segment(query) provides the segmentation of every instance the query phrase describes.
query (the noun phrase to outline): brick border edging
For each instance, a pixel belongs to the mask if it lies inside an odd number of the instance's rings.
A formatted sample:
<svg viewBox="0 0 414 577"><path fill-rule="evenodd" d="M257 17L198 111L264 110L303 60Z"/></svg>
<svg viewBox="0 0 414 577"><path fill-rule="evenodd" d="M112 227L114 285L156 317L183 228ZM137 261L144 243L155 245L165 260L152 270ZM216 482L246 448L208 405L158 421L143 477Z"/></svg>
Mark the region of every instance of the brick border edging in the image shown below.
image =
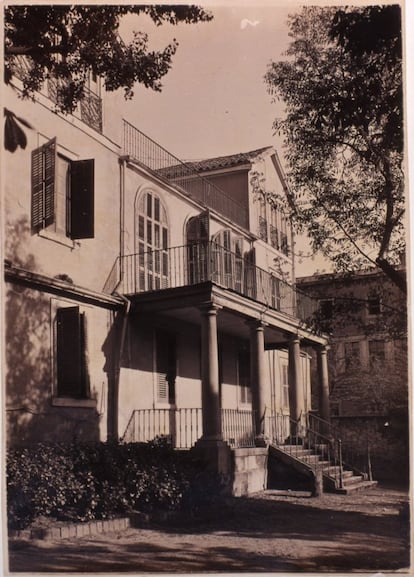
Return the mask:
<svg viewBox="0 0 414 577"><path fill-rule="evenodd" d="M116 519L90 521L85 523L69 523L65 525L57 526L47 529L39 528L29 529L18 531L9 531L9 539L19 539L17 538L48 540L72 538L88 536L115 531L125 530L131 526L131 522L130 518L115 518Z"/></svg>

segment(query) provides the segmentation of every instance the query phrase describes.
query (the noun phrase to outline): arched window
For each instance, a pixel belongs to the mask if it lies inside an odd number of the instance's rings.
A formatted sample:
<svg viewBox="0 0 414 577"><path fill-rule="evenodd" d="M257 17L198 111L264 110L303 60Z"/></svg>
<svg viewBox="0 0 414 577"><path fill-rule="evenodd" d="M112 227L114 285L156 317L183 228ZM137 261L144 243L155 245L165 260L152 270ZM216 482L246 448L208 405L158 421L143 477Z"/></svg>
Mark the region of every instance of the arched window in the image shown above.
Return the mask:
<svg viewBox="0 0 414 577"><path fill-rule="evenodd" d="M189 219L186 226L187 262L187 279L189 284L195 284L209 280L209 213L207 211Z"/></svg>
<svg viewBox="0 0 414 577"><path fill-rule="evenodd" d="M137 278L139 291L153 290L157 290L168 286L168 224L166 211L159 197L153 192L147 191L141 197L137 206L136 225Z"/></svg>

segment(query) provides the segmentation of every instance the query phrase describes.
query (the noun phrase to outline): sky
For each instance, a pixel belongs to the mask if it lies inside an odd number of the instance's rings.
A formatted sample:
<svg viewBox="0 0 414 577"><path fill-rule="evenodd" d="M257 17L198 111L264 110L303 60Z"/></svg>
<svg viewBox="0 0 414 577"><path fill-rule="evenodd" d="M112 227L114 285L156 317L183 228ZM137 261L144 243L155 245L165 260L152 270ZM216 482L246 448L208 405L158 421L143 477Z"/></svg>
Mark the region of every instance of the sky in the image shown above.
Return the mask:
<svg viewBox="0 0 414 577"><path fill-rule="evenodd" d="M129 17L121 29L122 36L128 40L133 29L148 32L151 47L160 49L176 38L179 44L171 69L164 78L162 92L158 93L137 84L133 100L125 105L126 117L139 129L181 160L193 160L245 152L271 145L275 146L283 164L283 152L281 138L274 134L273 123L276 117L283 116L283 102L273 102L263 78L270 62L282 59L290 41L287 23L288 15L301 9L295 1L282 2L265 0L245 2L240 1L236 4L223 2L219 4L199 3L212 12L214 19L209 22L187 25L155 27L147 17ZM295 259L297 274L303 276L331 270L330 264L320 257ZM296 250L309 254L309 240L305 237L296 237Z"/></svg>
<svg viewBox="0 0 414 577"><path fill-rule="evenodd" d="M183 160L198 159L249 151L265 146L278 144L272 129L274 119L282 110L282 103L272 103L264 81L267 65L272 60L278 60L288 44L286 20L291 8L273 2L273 6L244 3L237 5L206 5L215 18L210 22L174 26L166 25L156 28L146 19L130 17L123 34L134 27L148 32L152 46L160 48L175 38L180 43L171 69L163 80L163 91L158 93L137 85L134 100L127 105L128 115L138 128Z"/></svg>

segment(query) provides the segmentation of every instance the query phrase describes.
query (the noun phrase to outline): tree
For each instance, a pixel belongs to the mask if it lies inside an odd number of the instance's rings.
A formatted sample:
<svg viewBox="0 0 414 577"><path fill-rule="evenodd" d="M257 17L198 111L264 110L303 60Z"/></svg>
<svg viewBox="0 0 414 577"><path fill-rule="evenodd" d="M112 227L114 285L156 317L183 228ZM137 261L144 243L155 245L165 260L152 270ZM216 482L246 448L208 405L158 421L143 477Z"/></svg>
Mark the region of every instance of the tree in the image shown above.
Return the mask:
<svg viewBox="0 0 414 577"><path fill-rule="evenodd" d="M290 35L293 39L286 53L287 59L270 63L265 78L268 89L275 99L282 99L285 105L285 118L275 120L274 127L283 135L291 194L292 218L300 231L307 230L313 249L319 251L333 262L337 271L345 273L378 265L402 291L406 291L405 278L397 271L401 255L405 250L404 213L402 80L401 17L400 7L394 5L357 8L309 7L289 17Z"/></svg>
<svg viewBox="0 0 414 577"><path fill-rule="evenodd" d="M142 32L134 32L132 41L126 44L119 35L120 20L127 15L147 14L157 26L164 24L193 23L212 20L212 15L200 7L192 5L21 5L7 6L4 11L5 27L5 83L10 84L19 61L23 56L26 67L19 67L23 88L21 94L23 98L31 98L49 77L59 79L57 94L57 107L61 112L70 113L84 96L90 74L101 77L107 92L123 88L126 98L132 98L134 84L139 83L156 91L162 88L161 79L169 70L178 45L175 39L162 50L149 50L148 35ZM6 145L9 141L11 147L24 144L18 121L23 122L7 110L6 117ZM12 139L17 132L18 139Z"/></svg>

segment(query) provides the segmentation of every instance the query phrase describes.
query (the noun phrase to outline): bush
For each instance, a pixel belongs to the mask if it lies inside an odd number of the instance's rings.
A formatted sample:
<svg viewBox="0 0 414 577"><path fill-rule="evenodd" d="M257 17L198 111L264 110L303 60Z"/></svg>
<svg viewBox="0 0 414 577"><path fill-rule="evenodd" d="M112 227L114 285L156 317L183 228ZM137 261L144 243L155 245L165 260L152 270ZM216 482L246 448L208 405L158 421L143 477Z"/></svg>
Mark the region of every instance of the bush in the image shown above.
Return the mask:
<svg viewBox="0 0 414 577"><path fill-rule="evenodd" d="M9 529L24 529L39 517L48 517L58 520L82 521L109 518L134 511L150 511L156 509L174 511L179 509L196 510L217 498L221 491L221 483L219 479L204 470L203 464L194 458L191 452L182 453L175 451L164 442L158 441L146 444L125 444L109 443L85 444L74 442L70 444L39 444L30 448L8 450L7 458L7 501Z"/></svg>

